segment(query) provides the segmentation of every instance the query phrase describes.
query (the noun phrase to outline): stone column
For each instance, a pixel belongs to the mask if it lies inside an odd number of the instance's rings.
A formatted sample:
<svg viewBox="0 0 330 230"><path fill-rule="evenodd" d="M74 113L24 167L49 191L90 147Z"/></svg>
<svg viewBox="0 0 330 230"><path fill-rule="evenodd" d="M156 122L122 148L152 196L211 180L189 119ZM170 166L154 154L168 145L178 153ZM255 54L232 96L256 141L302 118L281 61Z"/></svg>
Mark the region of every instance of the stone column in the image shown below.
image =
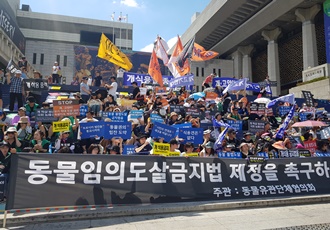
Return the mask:
<svg viewBox="0 0 330 230"><path fill-rule="evenodd" d="M234 76L238 79L241 75L242 77L242 56L241 52L237 51L235 51L235 52L231 54L231 57L233 61L233 69L234 71L233 70Z"/></svg>
<svg viewBox="0 0 330 230"><path fill-rule="evenodd" d="M303 48L303 58L304 70L308 69L310 67L314 67L318 65L317 45L316 38L314 19L317 14L321 9L321 5L314 5L313 7L306 9L296 9L295 13L296 15L302 23Z"/></svg>
<svg viewBox="0 0 330 230"><path fill-rule="evenodd" d="M244 78L248 78L252 83L252 67L251 58L251 54L254 48L254 46L253 45L250 45L246 46L242 46L238 48L238 51L243 55L242 62L242 77Z"/></svg>
<svg viewBox="0 0 330 230"><path fill-rule="evenodd" d="M281 30L280 28L276 28L276 29L269 31L266 30L262 31L262 35L268 42L267 51L268 71L269 80L278 82L276 87L272 87L272 94L273 96L277 96L281 94L281 86L280 71L279 62L278 47L277 40L280 34L281 34Z"/></svg>

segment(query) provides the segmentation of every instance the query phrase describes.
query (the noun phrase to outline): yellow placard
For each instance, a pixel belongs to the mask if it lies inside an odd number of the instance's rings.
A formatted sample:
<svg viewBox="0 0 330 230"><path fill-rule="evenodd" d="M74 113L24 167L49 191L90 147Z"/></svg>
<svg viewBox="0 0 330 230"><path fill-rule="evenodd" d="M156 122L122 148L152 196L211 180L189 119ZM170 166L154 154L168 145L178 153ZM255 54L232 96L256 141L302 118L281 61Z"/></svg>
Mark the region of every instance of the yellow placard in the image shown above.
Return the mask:
<svg viewBox="0 0 330 230"><path fill-rule="evenodd" d="M153 154L158 155L167 154L169 152L170 148L170 144L166 143L161 143L155 142L153 148Z"/></svg>
<svg viewBox="0 0 330 230"><path fill-rule="evenodd" d="M50 89L53 90L61 90L61 86L50 86Z"/></svg>
<svg viewBox="0 0 330 230"><path fill-rule="evenodd" d="M59 100L68 99L68 96L58 96L56 100Z"/></svg>
<svg viewBox="0 0 330 230"><path fill-rule="evenodd" d="M180 156L180 152L168 152L168 155L167 156L171 157L176 156Z"/></svg>
<svg viewBox="0 0 330 230"><path fill-rule="evenodd" d="M122 105L120 106L128 107L132 107L133 104L137 102L137 100L119 99L121 100L117 99L118 104Z"/></svg>
<svg viewBox="0 0 330 230"><path fill-rule="evenodd" d="M186 157L199 157L199 153L195 152L191 153L187 153L183 155Z"/></svg>
<svg viewBox="0 0 330 230"><path fill-rule="evenodd" d="M53 132L58 132L69 131L70 129L70 121L59 121L57 122L53 122L52 124L53 128Z"/></svg>

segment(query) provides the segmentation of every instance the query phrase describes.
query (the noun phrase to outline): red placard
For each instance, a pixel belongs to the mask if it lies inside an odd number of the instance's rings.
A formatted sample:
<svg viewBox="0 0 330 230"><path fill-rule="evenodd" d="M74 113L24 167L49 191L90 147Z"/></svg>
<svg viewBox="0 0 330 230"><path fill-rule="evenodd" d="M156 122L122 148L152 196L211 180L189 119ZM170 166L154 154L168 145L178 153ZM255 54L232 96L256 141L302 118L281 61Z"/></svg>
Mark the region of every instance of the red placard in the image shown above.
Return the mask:
<svg viewBox="0 0 330 230"><path fill-rule="evenodd" d="M54 100L53 103L53 109L54 115L55 117L68 116L72 116L74 115L79 116L80 114L80 105L78 100L74 100L69 99L65 100Z"/></svg>

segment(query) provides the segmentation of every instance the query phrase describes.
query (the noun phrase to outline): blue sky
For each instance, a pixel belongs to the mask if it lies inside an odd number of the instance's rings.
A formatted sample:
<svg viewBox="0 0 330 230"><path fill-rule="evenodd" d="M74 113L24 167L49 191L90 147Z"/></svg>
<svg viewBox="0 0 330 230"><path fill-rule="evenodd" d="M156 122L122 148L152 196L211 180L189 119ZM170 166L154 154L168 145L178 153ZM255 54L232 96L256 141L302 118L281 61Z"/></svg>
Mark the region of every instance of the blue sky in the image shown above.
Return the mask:
<svg viewBox="0 0 330 230"><path fill-rule="evenodd" d="M205 7L210 3L210 0L89 0L91 1L83 0L21 0L21 4L29 4L33 12L39 12L81 17L105 20L111 20L111 16L115 11L115 20L117 20L121 11L123 16L128 15L128 22L133 24L133 51L151 51L151 45L156 38L158 34L166 40L170 46L176 42L176 36L184 33L191 23L191 18L195 12L202 12Z"/></svg>

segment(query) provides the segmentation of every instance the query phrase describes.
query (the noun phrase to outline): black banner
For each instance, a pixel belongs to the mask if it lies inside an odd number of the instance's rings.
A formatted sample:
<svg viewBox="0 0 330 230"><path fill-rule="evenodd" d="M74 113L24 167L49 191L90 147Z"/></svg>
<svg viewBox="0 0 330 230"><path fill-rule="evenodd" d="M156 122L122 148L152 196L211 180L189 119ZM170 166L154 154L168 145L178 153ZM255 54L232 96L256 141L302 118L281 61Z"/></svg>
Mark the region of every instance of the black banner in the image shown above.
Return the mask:
<svg viewBox="0 0 330 230"><path fill-rule="evenodd" d="M305 102L308 107L310 107L314 106L314 99L312 93L309 91L302 91L303 95L305 99Z"/></svg>
<svg viewBox="0 0 330 230"><path fill-rule="evenodd" d="M26 91L48 91L48 84L47 80L39 79L24 79L24 86Z"/></svg>
<svg viewBox="0 0 330 230"><path fill-rule="evenodd" d="M161 203L200 200L217 200L247 198L255 198L304 195L329 194L330 190L329 168L330 158L296 158L274 159L265 160L262 164L250 163L244 159L197 158L145 156L76 155L67 154L27 154L13 154L10 176L10 190L6 210L41 207L87 205Z"/></svg>

